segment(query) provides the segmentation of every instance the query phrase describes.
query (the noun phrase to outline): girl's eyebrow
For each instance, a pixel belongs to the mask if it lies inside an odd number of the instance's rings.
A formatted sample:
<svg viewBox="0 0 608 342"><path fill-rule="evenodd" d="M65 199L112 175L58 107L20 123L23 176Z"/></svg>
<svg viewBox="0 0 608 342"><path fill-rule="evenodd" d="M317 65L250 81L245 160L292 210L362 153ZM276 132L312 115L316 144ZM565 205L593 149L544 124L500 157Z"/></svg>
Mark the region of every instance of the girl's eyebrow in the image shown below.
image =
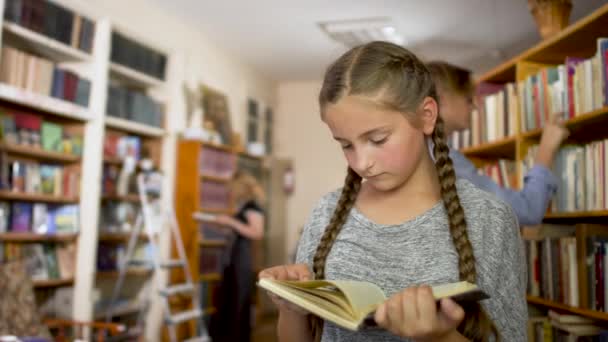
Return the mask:
<svg viewBox="0 0 608 342"><path fill-rule="evenodd" d="M386 129L390 127L390 125L384 125L369 130L364 132L365 133L360 134L358 138L360 138L371 135L378 132ZM334 139L338 141L346 141L348 140L341 137L335 136L334 135Z"/></svg>

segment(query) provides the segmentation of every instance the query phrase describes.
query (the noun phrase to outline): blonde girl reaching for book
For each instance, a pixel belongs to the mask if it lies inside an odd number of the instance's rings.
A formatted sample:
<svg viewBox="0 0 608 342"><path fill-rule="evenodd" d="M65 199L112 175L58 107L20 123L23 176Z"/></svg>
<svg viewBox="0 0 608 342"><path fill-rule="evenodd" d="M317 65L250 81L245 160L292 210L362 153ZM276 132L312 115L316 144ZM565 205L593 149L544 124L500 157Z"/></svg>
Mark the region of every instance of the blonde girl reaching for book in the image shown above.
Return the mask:
<svg viewBox="0 0 608 342"><path fill-rule="evenodd" d="M369 328L353 332L323 321L275 298L280 311L278 333L281 341L494 341L526 341L525 265L516 217L509 206L465 180L456 180L444 134L444 125L439 115L436 90L429 71L417 57L402 47L383 42L373 42L350 50L333 63L326 72L319 98L322 119L342 148L349 166L343 188L324 196L313 210L298 244L296 264L273 267L261 272L259 276L282 280L329 279L368 281L377 284L390 298L377 309L374 317L381 329ZM446 298L437 305L428 286L453 282L465 280L476 284L492 298L480 302L460 305ZM430 140L434 151L429 151Z"/></svg>

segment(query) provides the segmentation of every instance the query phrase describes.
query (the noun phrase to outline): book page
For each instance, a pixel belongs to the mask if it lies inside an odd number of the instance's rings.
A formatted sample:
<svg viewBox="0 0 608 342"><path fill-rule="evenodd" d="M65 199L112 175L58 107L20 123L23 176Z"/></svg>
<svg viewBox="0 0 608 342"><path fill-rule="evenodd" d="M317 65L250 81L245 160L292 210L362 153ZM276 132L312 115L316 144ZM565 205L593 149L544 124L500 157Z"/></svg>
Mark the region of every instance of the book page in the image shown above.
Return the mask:
<svg viewBox="0 0 608 342"><path fill-rule="evenodd" d="M352 309L354 316L358 320L365 316L386 300L386 297L381 289L376 285L368 282L352 281L340 281L315 280L311 281L295 281L285 282L288 286L298 288L305 289L317 293L321 291L327 292L327 286L337 288L343 295Z"/></svg>

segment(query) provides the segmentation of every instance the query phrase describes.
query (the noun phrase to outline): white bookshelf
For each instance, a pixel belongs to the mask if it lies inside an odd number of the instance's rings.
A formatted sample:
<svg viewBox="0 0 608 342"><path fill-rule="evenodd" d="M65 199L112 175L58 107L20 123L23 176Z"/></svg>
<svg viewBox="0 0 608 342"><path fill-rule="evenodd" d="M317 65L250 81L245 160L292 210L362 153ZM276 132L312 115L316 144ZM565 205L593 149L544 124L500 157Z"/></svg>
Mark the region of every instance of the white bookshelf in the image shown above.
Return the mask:
<svg viewBox="0 0 608 342"><path fill-rule="evenodd" d="M132 85L138 87L144 88L153 87L160 87L164 85L164 82L161 80L141 72L125 66L116 63L110 62L110 71L111 77L115 78L120 79L122 83Z"/></svg>
<svg viewBox="0 0 608 342"><path fill-rule="evenodd" d="M28 107L35 110L41 111L66 118L82 121L87 121L93 118L93 114L86 108L63 100L40 94L27 91L4 83L0 83L0 99L17 104Z"/></svg>
<svg viewBox="0 0 608 342"><path fill-rule="evenodd" d="M106 116L106 126L146 137L163 137L166 133L164 129L128 120L107 115Z"/></svg>
<svg viewBox="0 0 608 342"><path fill-rule="evenodd" d="M7 39L10 42L24 46L31 50L36 52L41 55L56 61L67 61L90 62L92 58L90 54L38 33L13 23L8 22L4 22L2 26L4 31L4 35L3 39Z"/></svg>

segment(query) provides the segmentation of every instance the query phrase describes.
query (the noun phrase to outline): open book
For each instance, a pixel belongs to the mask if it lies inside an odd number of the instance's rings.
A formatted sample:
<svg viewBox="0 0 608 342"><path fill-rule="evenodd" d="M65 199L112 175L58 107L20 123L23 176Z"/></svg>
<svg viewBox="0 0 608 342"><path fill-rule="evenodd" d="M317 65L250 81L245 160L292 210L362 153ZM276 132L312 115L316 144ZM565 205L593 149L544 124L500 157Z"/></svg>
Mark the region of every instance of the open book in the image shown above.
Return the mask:
<svg viewBox="0 0 608 342"><path fill-rule="evenodd" d="M372 283L356 281L329 281L323 280L301 281L280 281L263 278L258 281L259 286L296 305L311 313L347 329L355 331L365 326L371 326L375 325L373 314L378 306L387 300L386 296L380 288ZM431 287L436 300L449 297L457 302L474 301L485 299L490 297L475 285L465 281Z"/></svg>

